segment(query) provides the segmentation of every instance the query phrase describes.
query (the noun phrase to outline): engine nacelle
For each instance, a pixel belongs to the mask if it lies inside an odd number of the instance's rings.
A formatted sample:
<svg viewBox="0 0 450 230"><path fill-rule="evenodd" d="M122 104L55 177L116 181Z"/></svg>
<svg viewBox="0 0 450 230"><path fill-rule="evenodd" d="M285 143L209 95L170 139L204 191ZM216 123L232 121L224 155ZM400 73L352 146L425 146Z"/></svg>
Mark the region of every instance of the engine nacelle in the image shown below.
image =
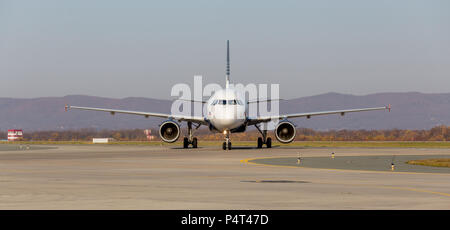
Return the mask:
<svg viewBox="0 0 450 230"><path fill-rule="evenodd" d="M171 143L177 141L181 133L181 130L179 124L171 120L170 120L163 122L160 126L159 130L159 134L161 138L164 142Z"/></svg>
<svg viewBox="0 0 450 230"><path fill-rule="evenodd" d="M295 138L296 134L296 130L295 125L288 121L282 121L276 126L275 131L275 136L278 141L282 143L288 143L292 142Z"/></svg>

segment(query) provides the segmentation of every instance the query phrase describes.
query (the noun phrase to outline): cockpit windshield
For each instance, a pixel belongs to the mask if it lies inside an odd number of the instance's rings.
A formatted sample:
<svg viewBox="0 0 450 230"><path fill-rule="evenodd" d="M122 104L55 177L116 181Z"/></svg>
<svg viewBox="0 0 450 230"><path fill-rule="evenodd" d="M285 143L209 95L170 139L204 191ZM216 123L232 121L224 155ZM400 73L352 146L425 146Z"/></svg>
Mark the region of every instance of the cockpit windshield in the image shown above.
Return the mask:
<svg viewBox="0 0 450 230"><path fill-rule="evenodd" d="M237 100L236 99L232 100L214 100L211 105L217 105L215 104L224 105L243 105L243 104L241 100Z"/></svg>

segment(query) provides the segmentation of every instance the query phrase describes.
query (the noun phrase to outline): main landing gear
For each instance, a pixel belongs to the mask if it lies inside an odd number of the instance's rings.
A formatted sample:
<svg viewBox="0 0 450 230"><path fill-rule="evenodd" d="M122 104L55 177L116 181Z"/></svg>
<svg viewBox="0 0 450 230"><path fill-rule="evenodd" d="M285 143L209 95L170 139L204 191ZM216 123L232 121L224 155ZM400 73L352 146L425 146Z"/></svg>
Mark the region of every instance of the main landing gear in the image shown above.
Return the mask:
<svg viewBox="0 0 450 230"><path fill-rule="evenodd" d="M232 149L232 145L230 139L230 132L229 130L225 130L224 132L225 138L225 143L224 141L222 146L223 150L226 150L228 147L228 150L231 150Z"/></svg>
<svg viewBox="0 0 450 230"><path fill-rule="evenodd" d="M267 149L272 147L272 139L269 137L267 137L267 130L261 130L256 124L255 126L260 133L261 133L262 137L258 137L257 144L257 148L262 148L263 144L266 144Z"/></svg>
<svg viewBox="0 0 450 230"><path fill-rule="evenodd" d="M193 149L198 147L198 141L196 137L193 137L193 132L194 134L192 127L192 122L189 122L187 123L188 127L188 137L184 137L183 142L183 148L188 148L191 143ZM199 125L194 129L198 129L200 125Z"/></svg>

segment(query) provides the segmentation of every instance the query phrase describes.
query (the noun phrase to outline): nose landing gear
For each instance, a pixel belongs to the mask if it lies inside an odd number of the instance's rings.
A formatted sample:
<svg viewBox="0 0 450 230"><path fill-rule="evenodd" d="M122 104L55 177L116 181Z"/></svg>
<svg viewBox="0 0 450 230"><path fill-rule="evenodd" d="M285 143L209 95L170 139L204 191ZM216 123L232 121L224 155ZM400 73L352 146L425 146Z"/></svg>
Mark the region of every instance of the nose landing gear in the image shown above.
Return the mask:
<svg viewBox="0 0 450 230"><path fill-rule="evenodd" d="M257 144L257 148L262 148L264 143L268 149L272 147L272 139L269 137L267 137L267 130L261 130L256 124L255 126L260 133L261 133L262 137L258 137Z"/></svg>
<svg viewBox="0 0 450 230"><path fill-rule="evenodd" d="M224 141L222 146L223 150L226 150L228 147L228 150L231 150L232 149L232 145L230 139L230 131L226 130L224 131L225 137L225 143Z"/></svg>

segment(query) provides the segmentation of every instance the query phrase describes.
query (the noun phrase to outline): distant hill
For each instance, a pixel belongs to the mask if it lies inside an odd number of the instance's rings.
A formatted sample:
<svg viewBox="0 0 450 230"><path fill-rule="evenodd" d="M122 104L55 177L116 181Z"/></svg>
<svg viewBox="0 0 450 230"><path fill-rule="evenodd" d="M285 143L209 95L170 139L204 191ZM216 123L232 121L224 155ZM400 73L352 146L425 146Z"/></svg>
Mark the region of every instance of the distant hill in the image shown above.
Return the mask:
<svg viewBox="0 0 450 230"><path fill-rule="evenodd" d="M442 94L426 94L414 92L406 93L382 93L360 96L332 93L281 101L280 106L280 113L292 113L382 106L392 104L392 113L381 111L347 114L342 117L338 115L293 119L294 123L299 127L313 128L318 130L337 129L428 129L437 125L450 125L450 93ZM113 116L103 112L81 111L72 110L68 112L64 111L64 104L98 107L170 113L171 100L162 100L147 98L139 98L133 97L121 99L116 99L79 95L72 95L63 97L49 97L29 99L0 98L0 130L15 128L21 128L25 130L61 130L87 128L110 129L154 128L164 120L159 118L145 118L140 116L117 114Z"/></svg>

